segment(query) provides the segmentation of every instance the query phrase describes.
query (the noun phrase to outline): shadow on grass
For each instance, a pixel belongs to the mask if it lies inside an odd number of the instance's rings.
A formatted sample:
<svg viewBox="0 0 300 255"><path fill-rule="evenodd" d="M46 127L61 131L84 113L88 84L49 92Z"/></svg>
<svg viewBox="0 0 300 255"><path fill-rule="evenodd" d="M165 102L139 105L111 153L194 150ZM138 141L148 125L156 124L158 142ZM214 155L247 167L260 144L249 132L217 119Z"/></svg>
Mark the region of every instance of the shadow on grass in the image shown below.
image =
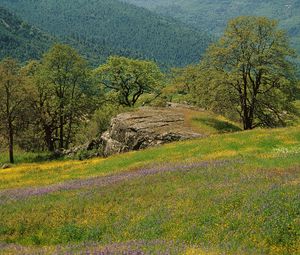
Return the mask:
<svg viewBox="0 0 300 255"><path fill-rule="evenodd" d="M58 159L64 160L62 159L64 158L59 155L55 153L40 153L42 154L38 154L33 157L29 158L28 162L29 161L32 161L28 163L37 163L47 161L60 160Z"/></svg>
<svg viewBox="0 0 300 255"><path fill-rule="evenodd" d="M224 133L241 131L242 129L239 127L233 124L226 121L216 120L218 119L212 118L195 118L194 120L202 123L207 126L211 127L216 130L220 133Z"/></svg>
<svg viewBox="0 0 300 255"><path fill-rule="evenodd" d="M14 159L15 157L15 164L28 163L38 163L56 160L63 160L63 158L54 153L44 152L23 152L17 151L15 154ZM1 150L0 157L0 167L2 163L3 164L9 164L8 152L2 152Z"/></svg>

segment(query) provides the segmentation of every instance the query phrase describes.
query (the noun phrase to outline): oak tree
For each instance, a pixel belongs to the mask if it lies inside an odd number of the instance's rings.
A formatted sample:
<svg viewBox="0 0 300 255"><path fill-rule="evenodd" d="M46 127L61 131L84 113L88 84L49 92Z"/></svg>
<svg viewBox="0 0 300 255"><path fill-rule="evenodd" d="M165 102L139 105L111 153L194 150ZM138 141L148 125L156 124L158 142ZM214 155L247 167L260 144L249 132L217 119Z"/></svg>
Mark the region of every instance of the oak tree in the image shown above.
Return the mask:
<svg viewBox="0 0 300 255"><path fill-rule="evenodd" d="M137 60L121 57L112 56L108 59L106 63L98 68L95 72L96 75L100 81L108 90L113 91L117 94L119 104L125 106L129 107L133 107L137 102L142 95L146 93L152 94L156 94L156 95L160 93L160 88L163 75L159 68L155 63L151 61Z"/></svg>
<svg viewBox="0 0 300 255"><path fill-rule="evenodd" d="M9 147L9 157L10 163L14 163L14 139L15 133L18 127L18 123L21 118L23 109L22 105L24 101L24 80L20 72L20 68L16 60L10 59L4 59L0 64L0 116L1 124L0 122L2 132L8 141Z"/></svg>
<svg viewBox="0 0 300 255"><path fill-rule="evenodd" d="M294 51L290 48L287 36L284 31L280 30L276 21L263 17L239 17L230 21L226 30L220 40L209 48L201 64L202 72L201 79L198 80L200 87L209 87L209 91L204 89L206 96L225 105L224 111L229 111L233 109L238 113L243 124L244 129L252 129L258 126L266 126L271 127L279 125L284 125L286 117L294 110L292 103L294 98L295 78L295 69L291 60L294 55Z"/></svg>
<svg viewBox="0 0 300 255"><path fill-rule="evenodd" d="M40 79L46 84L52 99L52 104L55 104L57 113L58 123L58 133L59 149L68 148L71 141L72 135L73 127L77 120L83 115L85 98L87 101L88 99L84 93L85 87L88 87L88 73L87 64L85 60L72 48L70 46L58 44L51 48L45 55L41 63L41 69L39 73Z"/></svg>

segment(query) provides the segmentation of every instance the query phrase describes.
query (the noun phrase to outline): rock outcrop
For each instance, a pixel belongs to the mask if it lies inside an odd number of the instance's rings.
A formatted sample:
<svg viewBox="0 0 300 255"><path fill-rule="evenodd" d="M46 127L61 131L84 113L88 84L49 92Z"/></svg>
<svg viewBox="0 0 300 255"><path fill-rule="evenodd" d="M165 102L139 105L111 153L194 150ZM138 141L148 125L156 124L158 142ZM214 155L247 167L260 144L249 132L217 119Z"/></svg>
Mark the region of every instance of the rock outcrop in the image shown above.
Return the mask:
<svg viewBox="0 0 300 255"><path fill-rule="evenodd" d="M192 130L185 126L183 113L175 109L167 108L152 108L144 107L136 111L127 113L120 114L111 121L111 125L108 131L103 134L101 138L104 143L104 150L103 152L105 156L109 156L113 154L125 152L134 150L138 150L171 142L195 138L202 137L203 135L193 132Z"/></svg>
<svg viewBox="0 0 300 255"><path fill-rule="evenodd" d="M110 128L98 138L88 143L63 152L64 156L75 157L81 159L100 156L104 156L105 157L116 154L130 151L144 149L150 147L172 142L202 137L205 135L194 132L186 125L183 111L185 108L180 105L171 106L164 108L143 107L135 111L120 114L111 120Z"/></svg>

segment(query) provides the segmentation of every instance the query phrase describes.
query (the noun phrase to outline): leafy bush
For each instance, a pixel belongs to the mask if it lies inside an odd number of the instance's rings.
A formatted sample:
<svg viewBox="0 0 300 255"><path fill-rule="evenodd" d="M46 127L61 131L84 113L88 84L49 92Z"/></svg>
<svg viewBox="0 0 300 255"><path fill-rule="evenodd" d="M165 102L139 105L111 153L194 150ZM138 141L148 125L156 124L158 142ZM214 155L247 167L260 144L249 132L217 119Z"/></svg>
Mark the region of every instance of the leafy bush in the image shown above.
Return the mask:
<svg viewBox="0 0 300 255"><path fill-rule="evenodd" d="M96 110L92 118L88 121L82 124L76 136L75 141L76 144L82 144L92 140L100 135L109 128L110 123L112 118L116 116L118 114L125 111L128 111L129 109L119 106L113 103L109 103L104 105L100 108L101 109Z"/></svg>

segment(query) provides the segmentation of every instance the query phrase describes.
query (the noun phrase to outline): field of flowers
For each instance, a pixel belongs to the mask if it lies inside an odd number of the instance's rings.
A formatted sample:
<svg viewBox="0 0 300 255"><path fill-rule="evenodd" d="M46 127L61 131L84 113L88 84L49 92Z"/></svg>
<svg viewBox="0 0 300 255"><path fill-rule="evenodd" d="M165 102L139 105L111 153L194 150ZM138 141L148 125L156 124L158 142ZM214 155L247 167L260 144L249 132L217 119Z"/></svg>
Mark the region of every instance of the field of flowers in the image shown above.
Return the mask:
<svg viewBox="0 0 300 255"><path fill-rule="evenodd" d="M84 161L58 161L39 163L25 163L0 171L0 253L7 254L121 254L181 254L300 254L300 127L280 129L259 130L218 135L214 135L208 138L171 144L138 152L132 152L103 159L95 159Z"/></svg>

